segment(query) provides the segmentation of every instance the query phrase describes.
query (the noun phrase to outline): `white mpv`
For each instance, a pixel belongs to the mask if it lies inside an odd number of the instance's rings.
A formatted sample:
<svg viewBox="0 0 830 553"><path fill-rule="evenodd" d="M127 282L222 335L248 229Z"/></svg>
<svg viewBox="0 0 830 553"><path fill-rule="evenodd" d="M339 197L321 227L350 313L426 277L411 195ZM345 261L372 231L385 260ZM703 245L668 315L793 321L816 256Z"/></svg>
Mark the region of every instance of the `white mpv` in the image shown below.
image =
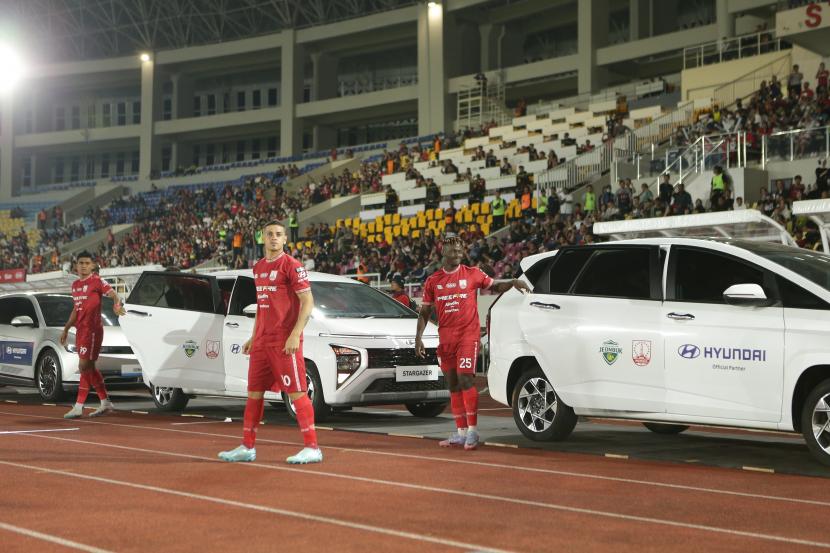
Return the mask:
<svg viewBox="0 0 830 553"><path fill-rule="evenodd" d="M322 421L331 411L361 405L404 403L413 416L434 417L443 411L450 397L436 359L437 329L432 323L425 332L426 359L418 358L414 349L417 314L378 290L345 277L311 272L309 276L316 306L304 333L303 351L306 363L308 388L317 419ZM252 334L256 309L256 293L252 270L216 272L210 275L175 272L144 272L124 305L128 313L119 321L141 365L145 382L151 388L157 408L168 410L182 410L193 395L247 397L248 356L242 354L242 347ZM287 402L289 414L295 414L288 398L272 392L266 392L266 400Z"/></svg>
<svg viewBox="0 0 830 553"><path fill-rule="evenodd" d="M523 278L534 288L527 296L511 289L495 302L488 316L490 362L488 374L489 392L495 400L512 407L515 422L523 434L534 440L563 440L571 433L580 415L640 420L655 433L679 433L693 423L802 433L812 454L824 464L830 464L830 255L767 242L678 238L657 238L610 242L594 246L568 247L522 259Z"/></svg>

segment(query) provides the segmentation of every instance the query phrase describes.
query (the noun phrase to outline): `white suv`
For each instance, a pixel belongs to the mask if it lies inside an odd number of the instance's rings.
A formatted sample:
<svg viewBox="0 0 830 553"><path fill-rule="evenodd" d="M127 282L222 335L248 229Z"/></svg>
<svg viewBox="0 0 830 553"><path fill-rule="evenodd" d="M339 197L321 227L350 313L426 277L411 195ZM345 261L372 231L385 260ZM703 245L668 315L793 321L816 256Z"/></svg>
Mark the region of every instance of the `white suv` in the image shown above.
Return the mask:
<svg viewBox="0 0 830 553"><path fill-rule="evenodd" d="M759 241L653 238L574 247L528 257L522 261L523 277L534 289L530 295L508 290L492 307L489 316L490 361L487 381L493 399L512 407L515 422L523 434L535 440L563 440L572 432L579 414L640 420L655 433L679 433L690 423L801 432L815 458L830 466L830 255Z"/></svg>
<svg viewBox="0 0 830 553"><path fill-rule="evenodd" d="M414 348L417 314L381 292L348 278L320 273L309 273L315 307L304 333L303 351L306 362L308 387L318 421L322 420L334 409L363 405L403 403L414 416L435 417L443 411L450 398L436 359L437 328L430 324L425 335L426 359L417 358ZM256 308L256 294L252 270L240 270L207 275L173 272L144 272L124 305L128 313L119 321L143 368L145 383L151 388L156 405L161 409L182 410L193 395L245 397L247 393L248 356L242 354L242 346L252 333ZM268 391L265 398L276 402L288 399ZM288 413L295 415L288 401Z"/></svg>

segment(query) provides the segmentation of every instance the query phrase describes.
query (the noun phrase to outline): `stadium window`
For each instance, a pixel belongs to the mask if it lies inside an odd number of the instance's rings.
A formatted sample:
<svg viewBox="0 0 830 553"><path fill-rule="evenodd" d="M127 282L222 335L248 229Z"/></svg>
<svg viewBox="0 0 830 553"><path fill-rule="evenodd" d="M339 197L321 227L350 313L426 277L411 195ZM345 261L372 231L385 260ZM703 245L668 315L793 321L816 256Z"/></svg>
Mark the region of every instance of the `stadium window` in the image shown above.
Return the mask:
<svg viewBox="0 0 830 553"><path fill-rule="evenodd" d="M132 104L132 124L140 124L141 120L141 101L134 101Z"/></svg>
<svg viewBox="0 0 830 553"><path fill-rule="evenodd" d="M71 159L70 171L70 175L69 182L75 182L80 180L80 157L75 157Z"/></svg>
<svg viewBox="0 0 830 553"><path fill-rule="evenodd" d="M103 123L103 127L110 127L112 123L111 120L111 104L108 102L102 105Z"/></svg>
<svg viewBox="0 0 830 553"><path fill-rule="evenodd" d="M54 165L54 179L53 179L55 183L62 183L64 179L64 162L63 158L55 158Z"/></svg>
<svg viewBox="0 0 830 553"><path fill-rule="evenodd" d="M221 147L222 153L222 163L227 163L230 161L231 149L231 145L226 143L223 143Z"/></svg>
<svg viewBox="0 0 830 553"><path fill-rule="evenodd" d="M168 145L162 147L161 153L162 163L162 171L170 171L171 164L172 158L172 147Z"/></svg>
<svg viewBox="0 0 830 553"><path fill-rule="evenodd" d="M257 139L252 139L251 144L251 159L259 159L261 155L260 148L261 143L260 139L256 138Z"/></svg>
<svg viewBox="0 0 830 553"><path fill-rule="evenodd" d="M32 185L32 156L28 156L23 159L22 170L22 186L29 189Z"/></svg>
<svg viewBox="0 0 830 553"><path fill-rule="evenodd" d="M192 155L192 165L197 167L200 165L201 151L200 145L195 145L193 146Z"/></svg>
<svg viewBox="0 0 830 553"><path fill-rule="evenodd" d="M71 129L80 129L80 118L81 120L80 111L80 106L75 106L73 105L71 109Z"/></svg>
<svg viewBox="0 0 830 553"><path fill-rule="evenodd" d="M258 89L254 89L252 95L252 105L253 109L260 109L261 105L261 90Z"/></svg>
<svg viewBox="0 0 830 553"><path fill-rule="evenodd" d="M244 111L246 106L246 95L245 91L239 91L237 94L237 111Z"/></svg>
<svg viewBox="0 0 830 553"><path fill-rule="evenodd" d="M245 157L245 145L246 145L244 140L237 141L236 154L236 161L244 161Z"/></svg>
<svg viewBox="0 0 830 553"><path fill-rule="evenodd" d="M60 131L65 130L65 111L64 107L56 107L55 112L55 130Z"/></svg>
<svg viewBox="0 0 830 553"><path fill-rule="evenodd" d="M208 167L215 164L215 144L206 144L206 159L205 163Z"/></svg>
<svg viewBox="0 0 830 553"><path fill-rule="evenodd" d="M135 175L139 173L140 169L140 151L133 151L131 161L131 174Z"/></svg>
<svg viewBox="0 0 830 553"><path fill-rule="evenodd" d="M197 117L201 116L201 96L195 96L193 99L193 117Z"/></svg>
<svg viewBox="0 0 830 553"><path fill-rule="evenodd" d="M273 136L268 138L267 143L267 150L268 148L267 154L268 158L272 158L277 156L277 150L278 146L277 137Z"/></svg>
<svg viewBox="0 0 830 553"><path fill-rule="evenodd" d="M164 98L163 103L163 112L162 114L163 120L172 120L172 98Z"/></svg>
<svg viewBox="0 0 830 553"><path fill-rule="evenodd" d="M101 161L101 178L108 178L110 175L110 155L106 153L102 154Z"/></svg>
<svg viewBox="0 0 830 553"><path fill-rule="evenodd" d="M268 88L268 106L273 107L278 105L278 95L277 88Z"/></svg>
<svg viewBox="0 0 830 553"><path fill-rule="evenodd" d="M88 128L95 128L97 124L96 122L97 118L97 109L95 103L89 104L87 109L88 119Z"/></svg>
<svg viewBox="0 0 830 553"><path fill-rule="evenodd" d="M223 95L222 112L227 114L230 110L230 93L226 92Z"/></svg>
<svg viewBox="0 0 830 553"><path fill-rule="evenodd" d="M116 168L115 172L116 176L123 176L125 171L125 155L122 151L116 154Z"/></svg>
<svg viewBox="0 0 830 553"><path fill-rule="evenodd" d="M119 102L117 105L117 126L126 126L126 102Z"/></svg>
<svg viewBox="0 0 830 553"><path fill-rule="evenodd" d="M216 98L215 94L209 94L207 97L207 115L216 115Z"/></svg>
<svg viewBox="0 0 830 553"><path fill-rule="evenodd" d="M87 157L86 170L85 179L91 179L95 178L95 157L91 155Z"/></svg>

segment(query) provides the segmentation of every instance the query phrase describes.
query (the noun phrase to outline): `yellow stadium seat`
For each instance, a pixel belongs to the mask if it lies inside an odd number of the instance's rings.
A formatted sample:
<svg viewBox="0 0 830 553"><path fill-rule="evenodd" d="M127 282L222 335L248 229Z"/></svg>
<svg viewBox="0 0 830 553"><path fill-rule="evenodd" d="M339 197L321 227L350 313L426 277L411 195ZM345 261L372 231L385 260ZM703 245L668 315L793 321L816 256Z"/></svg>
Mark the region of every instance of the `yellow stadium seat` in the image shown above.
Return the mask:
<svg viewBox="0 0 830 553"><path fill-rule="evenodd" d="M395 213L392 217L392 223L395 224L400 224L401 221L401 217L399 213Z"/></svg>
<svg viewBox="0 0 830 553"><path fill-rule="evenodd" d="M536 209L537 207L537 198L533 197L535 198L532 198L531 205L533 209Z"/></svg>
<svg viewBox="0 0 830 553"><path fill-rule="evenodd" d="M402 225L401 230L401 235L406 237L410 236L410 227L408 226L403 227ZM412 233L417 232L416 230L413 230Z"/></svg>
<svg viewBox="0 0 830 553"><path fill-rule="evenodd" d="M489 214L491 210L491 206L490 203L484 203L482 204L481 205L481 214Z"/></svg>
<svg viewBox="0 0 830 553"><path fill-rule="evenodd" d="M412 231L411 236L414 239L416 239L420 237L421 235L421 231L416 229Z"/></svg>
<svg viewBox="0 0 830 553"><path fill-rule="evenodd" d="M487 215L486 217L485 224L492 225L493 221L493 216L491 215Z"/></svg>
<svg viewBox="0 0 830 553"><path fill-rule="evenodd" d="M385 214L383 218L384 225L387 226L391 225L392 223L392 214Z"/></svg>
<svg viewBox="0 0 830 553"><path fill-rule="evenodd" d="M443 209L437 207L434 211L434 220L438 221L443 220Z"/></svg>
<svg viewBox="0 0 830 553"><path fill-rule="evenodd" d="M313 242L311 241L306 241L305 244L306 248L307 248L311 249L313 246Z"/></svg>
<svg viewBox="0 0 830 553"><path fill-rule="evenodd" d="M480 213L481 205L482 204L476 203L475 203L470 206L471 211L474 215L478 215Z"/></svg>
<svg viewBox="0 0 830 553"><path fill-rule="evenodd" d="M344 220L341 218L340 218L336 220L335 225L336 228L343 226Z"/></svg>
<svg viewBox="0 0 830 553"><path fill-rule="evenodd" d="M347 227L349 227L353 226L352 223L352 218L346 218L344 221L344 225Z"/></svg>
<svg viewBox="0 0 830 553"><path fill-rule="evenodd" d="M482 232L485 236L490 234L490 224L485 224L487 223L483 224L482 223L481 228Z"/></svg>
<svg viewBox="0 0 830 553"><path fill-rule="evenodd" d="M375 232L376 225L375 221L372 221L367 224L367 229L370 234L374 234Z"/></svg>
<svg viewBox="0 0 830 553"><path fill-rule="evenodd" d="M446 222L445 221L442 221L438 222L438 230L442 232L445 230L446 226Z"/></svg>
<svg viewBox="0 0 830 553"><path fill-rule="evenodd" d="M468 210L464 212L463 217L463 222L466 223L472 223L474 219L474 216L473 212Z"/></svg>

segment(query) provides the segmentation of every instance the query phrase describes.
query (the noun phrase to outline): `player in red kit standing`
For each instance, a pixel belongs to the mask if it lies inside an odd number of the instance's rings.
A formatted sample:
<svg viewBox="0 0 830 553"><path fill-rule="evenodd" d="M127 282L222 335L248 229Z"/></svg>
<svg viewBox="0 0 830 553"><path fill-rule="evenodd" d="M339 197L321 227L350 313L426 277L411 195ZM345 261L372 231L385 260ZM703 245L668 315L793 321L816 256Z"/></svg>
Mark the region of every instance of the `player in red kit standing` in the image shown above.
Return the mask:
<svg viewBox="0 0 830 553"><path fill-rule="evenodd" d="M300 452L285 459L290 465L322 462L322 453L317 444L313 406L307 394L306 374L302 348L304 328L313 310L313 299L307 274L302 264L283 251L287 239L285 225L274 220L264 226L263 233L265 257L257 262L253 268L257 295L257 311L253 335L243 346L243 354L250 355L248 377L248 394L243 423L243 443L235 449L219 453L219 459L230 462L250 462L256 459L255 441L257 429L263 415L265 390L285 391L292 401L305 446Z"/></svg>
<svg viewBox="0 0 830 553"><path fill-rule="evenodd" d="M451 398L451 407L456 423L457 431L439 444L443 447L462 446L467 450L476 449L479 443L479 433L477 429L478 392L474 385L474 377L480 338L480 325L477 304L477 290L489 289L501 294L513 287L525 292L531 289L521 280L498 283L478 268L461 265L465 253L463 241L454 235L443 240L443 267L426 279L416 332L416 354L420 357L426 356L422 336L434 306L438 315L439 338L438 355L440 367L446 378Z"/></svg>
<svg viewBox="0 0 830 553"><path fill-rule="evenodd" d="M76 402L72 409L63 418L71 419L82 417L83 407L91 386L95 387L101 406L89 415L98 416L114 411L114 406L108 397L102 374L95 366L95 362L98 358L103 340L103 326L101 316L102 297L106 296L114 300L114 312L120 316L125 313L118 296L108 283L94 273L94 262L89 252L81 252L76 259L76 270L80 278L72 283L72 294L74 307L60 337L60 344L66 346L69 328L76 327L75 348L79 356L79 369L81 374Z"/></svg>

